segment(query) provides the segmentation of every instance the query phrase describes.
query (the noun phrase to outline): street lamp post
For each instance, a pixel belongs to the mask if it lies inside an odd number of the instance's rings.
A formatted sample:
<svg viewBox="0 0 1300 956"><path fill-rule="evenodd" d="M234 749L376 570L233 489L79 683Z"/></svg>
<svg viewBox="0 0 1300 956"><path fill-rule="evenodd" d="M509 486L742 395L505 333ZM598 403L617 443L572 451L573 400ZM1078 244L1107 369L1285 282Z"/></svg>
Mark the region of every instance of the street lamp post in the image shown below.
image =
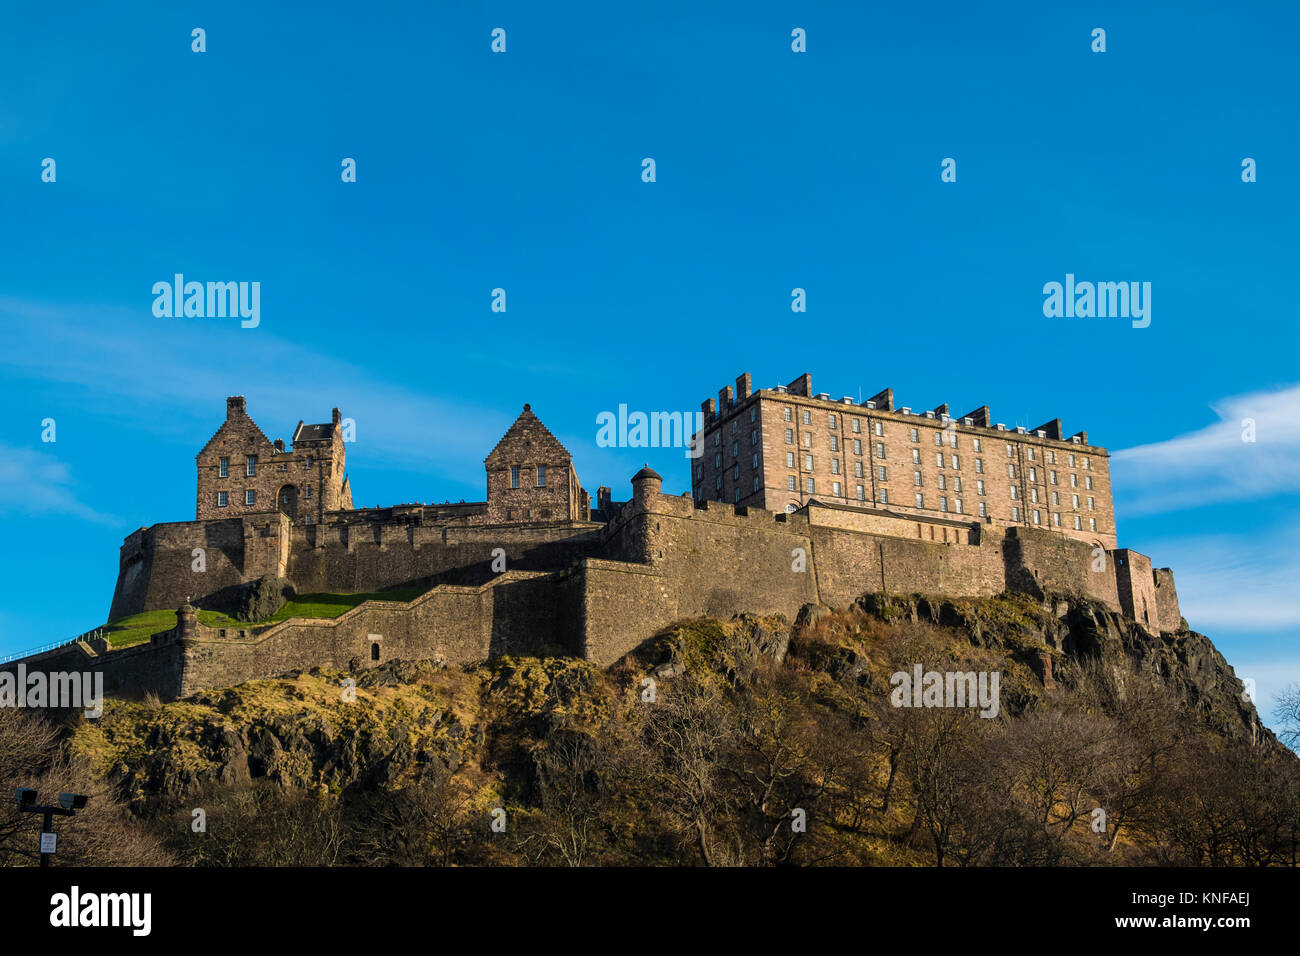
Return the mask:
<svg viewBox="0 0 1300 956"><path fill-rule="evenodd" d="M37 793L34 789L20 787L15 789L14 798L21 812L42 813L42 828L40 844L41 867L48 867L57 848L57 838L53 830L53 819L55 815L70 816L84 807L88 799L86 795L71 793L61 793L58 798L58 805L36 805Z"/></svg>

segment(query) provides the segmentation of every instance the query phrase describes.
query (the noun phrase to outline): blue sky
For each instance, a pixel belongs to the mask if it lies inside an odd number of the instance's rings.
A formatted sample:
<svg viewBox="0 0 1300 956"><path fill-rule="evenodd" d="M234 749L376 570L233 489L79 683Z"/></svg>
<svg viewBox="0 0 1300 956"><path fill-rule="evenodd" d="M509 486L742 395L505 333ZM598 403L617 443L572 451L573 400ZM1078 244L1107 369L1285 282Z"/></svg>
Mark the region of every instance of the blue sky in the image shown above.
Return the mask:
<svg viewBox="0 0 1300 956"><path fill-rule="evenodd" d="M268 436L289 438L297 420L324 421L335 404L358 423L348 465L357 505L483 498L482 459L526 401L566 444L588 489L607 483L625 498L630 474L649 457L672 491L688 489L686 461L675 452L597 448L595 416L606 409L690 410L746 370L764 387L811 372L816 390L857 396L893 386L899 405L991 406L995 420L1032 427L1054 416L1112 450L1120 542L1174 568L1185 613L1259 689L1261 702L1299 674L1300 372L1294 356L1297 243L1295 5L949 3L872 8L847 4L484 4L184 4L9 6L0 27L0 323L0 379L7 411L0 419L0 654L76 634L104 620L122 538L140 525L194 516L194 455L223 419L225 395L241 393ZM249 330L230 319L154 318L150 287L180 271L190 279L261 282L261 325ZM1042 286L1065 277L1152 283L1152 323L1044 317ZM792 288L807 289L807 314L790 312ZM340 182L342 158L357 159L357 183ZM939 182L944 157L957 159L957 183ZM1258 161L1258 183L1241 182L1242 158ZM491 289L506 289L507 313L490 312ZM207 30L207 53L191 52L192 28ZM808 53L790 51L793 28L806 29ZM1243 417L1257 420L1257 442L1240 441ZM507 30L506 54L489 51L495 27ZM1107 30L1107 52L1090 51L1093 28ZM657 182L641 182L642 158L655 158ZM56 159L56 182L41 182L43 158ZM57 441L40 441L44 418L57 421Z"/></svg>

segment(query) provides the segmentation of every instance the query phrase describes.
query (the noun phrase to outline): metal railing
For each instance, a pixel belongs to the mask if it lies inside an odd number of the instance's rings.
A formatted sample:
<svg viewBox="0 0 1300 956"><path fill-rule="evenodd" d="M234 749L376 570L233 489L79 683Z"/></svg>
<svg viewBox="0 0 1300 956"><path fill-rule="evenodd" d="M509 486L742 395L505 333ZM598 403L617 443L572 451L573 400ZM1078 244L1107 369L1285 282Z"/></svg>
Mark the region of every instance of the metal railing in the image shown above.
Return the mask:
<svg viewBox="0 0 1300 956"><path fill-rule="evenodd" d="M102 628L95 628L71 639L56 641L8 655L0 657L0 665L48 651L71 645L90 638L102 636Z"/></svg>

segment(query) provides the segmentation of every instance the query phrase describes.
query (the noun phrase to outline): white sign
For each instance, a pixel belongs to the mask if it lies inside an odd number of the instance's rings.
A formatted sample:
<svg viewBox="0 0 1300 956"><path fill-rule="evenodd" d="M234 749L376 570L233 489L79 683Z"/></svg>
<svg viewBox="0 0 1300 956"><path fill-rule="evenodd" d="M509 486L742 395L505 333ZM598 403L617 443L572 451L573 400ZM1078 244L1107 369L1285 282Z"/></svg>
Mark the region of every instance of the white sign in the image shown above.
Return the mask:
<svg viewBox="0 0 1300 956"><path fill-rule="evenodd" d="M57 838L57 834L52 832L42 832L40 835L40 853L45 854L53 854L56 852Z"/></svg>

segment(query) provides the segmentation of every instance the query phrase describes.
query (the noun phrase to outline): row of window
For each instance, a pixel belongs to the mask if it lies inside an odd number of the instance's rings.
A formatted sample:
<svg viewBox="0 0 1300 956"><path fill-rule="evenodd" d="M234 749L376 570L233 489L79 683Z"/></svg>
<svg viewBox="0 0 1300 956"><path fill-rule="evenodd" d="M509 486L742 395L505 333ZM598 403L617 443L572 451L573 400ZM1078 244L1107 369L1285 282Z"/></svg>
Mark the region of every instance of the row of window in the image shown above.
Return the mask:
<svg viewBox="0 0 1300 956"><path fill-rule="evenodd" d="M521 466L511 466L510 473L510 489L518 489L521 485ZM546 465L537 465L535 471L535 487L542 488L546 487Z"/></svg>
<svg viewBox="0 0 1300 956"><path fill-rule="evenodd" d="M252 489L246 489L244 492L244 502L245 506L254 506L256 503L256 491ZM217 491L217 507L222 508L228 507L229 503L228 491ZM313 496L313 486L310 484L304 486L303 492L305 499L311 499Z"/></svg>
<svg viewBox="0 0 1300 956"><path fill-rule="evenodd" d="M246 455L245 460L245 475L249 477L255 477L257 472L258 455ZM221 457L218 462L219 478L229 478L229 457ZM305 463L308 468L313 467L314 461L313 456L308 456ZM286 464L281 470L287 470Z"/></svg>

